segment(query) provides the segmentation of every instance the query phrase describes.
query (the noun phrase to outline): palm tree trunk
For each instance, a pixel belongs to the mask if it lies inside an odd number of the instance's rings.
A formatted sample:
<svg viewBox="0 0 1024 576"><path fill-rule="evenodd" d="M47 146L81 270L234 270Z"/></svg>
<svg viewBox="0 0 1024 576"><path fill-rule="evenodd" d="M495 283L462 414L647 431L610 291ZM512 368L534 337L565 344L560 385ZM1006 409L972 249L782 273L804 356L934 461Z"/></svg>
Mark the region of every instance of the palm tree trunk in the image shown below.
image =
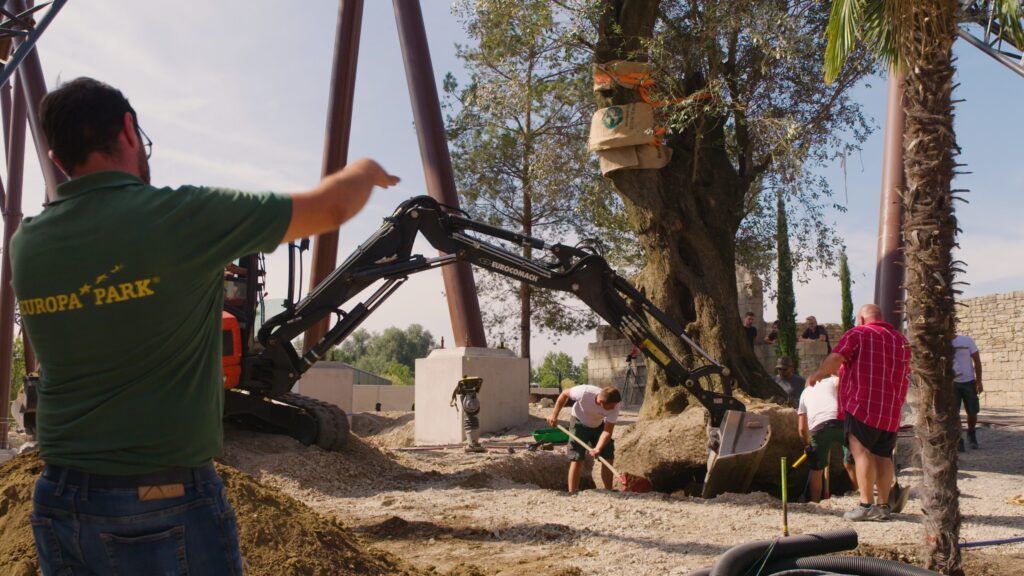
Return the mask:
<svg viewBox="0 0 1024 576"><path fill-rule="evenodd" d="M904 146L907 187L904 197L906 218L903 230L907 271L907 316L913 353L912 372L920 396L916 432L921 445L923 466L922 502L927 568L946 574L963 574L958 542L961 519L959 508L957 444L960 424L954 401L951 340L955 331L955 308L951 251L955 245L956 223L952 205L951 183L956 167L954 157L958 153L953 126L952 88L954 72L952 46L956 31L956 0L920 0L911 3L905 89L907 119Z"/></svg>

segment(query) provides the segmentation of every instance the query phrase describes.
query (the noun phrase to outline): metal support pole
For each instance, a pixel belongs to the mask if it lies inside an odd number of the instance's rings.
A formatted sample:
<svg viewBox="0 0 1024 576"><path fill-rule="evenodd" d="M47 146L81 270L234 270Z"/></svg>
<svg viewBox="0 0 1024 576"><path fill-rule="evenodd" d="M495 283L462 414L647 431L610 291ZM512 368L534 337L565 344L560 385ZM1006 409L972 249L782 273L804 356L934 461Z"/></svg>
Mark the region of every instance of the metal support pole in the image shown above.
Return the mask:
<svg viewBox="0 0 1024 576"><path fill-rule="evenodd" d="M8 181L7 186L7 204L4 208L4 227L2 253L2 265L0 265L0 449L6 449L8 445L10 407L11 371L12 365L14 312L15 300L11 280L12 274L9 254L10 240L21 221L21 203L25 147L26 101L23 90L16 89L13 96L12 115L10 123L10 146L7 150ZM20 70L17 75L18 83L22 82Z"/></svg>
<svg viewBox="0 0 1024 576"><path fill-rule="evenodd" d="M361 25L364 4L363 0L339 0L339 11L333 64L322 174L327 175L342 168L347 164ZM332 272L336 264L339 234L336 230L317 236L314 242L312 254L313 263L310 281L310 292ZM304 352L308 352L313 345L321 340L328 328L329 318L325 318L305 331L303 342Z"/></svg>
<svg viewBox="0 0 1024 576"><path fill-rule="evenodd" d="M443 204L454 207L459 205L441 110L419 0L393 0L394 7L414 116L428 194ZM487 347L471 265L463 262L451 266L445 266L442 271L456 346Z"/></svg>
<svg viewBox="0 0 1024 576"><path fill-rule="evenodd" d="M905 186L903 143L905 128L905 112L903 100L903 75L890 71L888 83L888 98L884 142L883 168L875 284L875 303L880 306L884 320L898 329L902 323L902 310L904 269L903 265L902 236L903 205L900 192Z"/></svg>
<svg viewBox="0 0 1024 576"><path fill-rule="evenodd" d="M27 54L18 71L19 84L24 92L27 100L27 108L28 120L30 126L46 188L46 203L56 198L56 186L67 181L66 175L58 169L49 157L49 146L38 115L39 104L47 92L46 84L39 57L38 47ZM24 11L26 7L24 0L12 0L8 3L18 12ZM15 51L21 44L22 40L16 39L14 43Z"/></svg>

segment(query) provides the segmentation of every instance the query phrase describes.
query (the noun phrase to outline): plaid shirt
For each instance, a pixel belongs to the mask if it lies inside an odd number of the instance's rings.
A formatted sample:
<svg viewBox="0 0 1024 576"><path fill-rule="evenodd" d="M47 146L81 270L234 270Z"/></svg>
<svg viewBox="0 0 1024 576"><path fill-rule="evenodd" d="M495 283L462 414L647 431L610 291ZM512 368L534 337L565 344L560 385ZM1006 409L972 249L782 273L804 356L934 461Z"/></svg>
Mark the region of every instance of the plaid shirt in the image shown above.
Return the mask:
<svg viewBox="0 0 1024 576"><path fill-rule="evenodd" d="M891 432L899 430L901 411L907 394L911 352L904 336L887 323L879 321L855 327L845 333L833 351L847 359L840 373L839 406L841 415L847 412L869 426Z"/></svg>

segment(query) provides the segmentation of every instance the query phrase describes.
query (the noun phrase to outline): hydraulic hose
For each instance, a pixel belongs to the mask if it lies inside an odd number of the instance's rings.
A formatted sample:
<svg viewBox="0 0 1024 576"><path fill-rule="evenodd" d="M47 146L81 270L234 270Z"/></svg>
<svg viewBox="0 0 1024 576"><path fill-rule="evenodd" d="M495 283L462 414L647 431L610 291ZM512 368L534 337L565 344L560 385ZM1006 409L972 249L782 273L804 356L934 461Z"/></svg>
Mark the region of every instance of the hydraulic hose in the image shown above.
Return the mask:
<svg viewBox="0 0 1024 576"><path fill-rule="evenodd" d="M1024 542L1024 536L1016 537L1002 539L960 543L960 549L975 547L990 546Z"/></svg>
<svg viewBox="0 0 1024 576"><path fill-rule="evenodd" d="M942 576L937 573L929 570L895 561L863 557L837 556L818 556L802 558L789 558L770 564L763 573L767 575L782 574L795 569L821 570L851 576Z"/></svg>
<svg viewBox="0 0 1024 576"><path fill-rule="evenodd" d="M857 533L851 529L838 529L815 534L802 535L770 540L755 541L733 547L720 556L708 573L708 576L742 576L756 563L767 561L787 559L795 557L811 556L855 549L858 544ZM696 576L696 572L689 576Z"/></svg>

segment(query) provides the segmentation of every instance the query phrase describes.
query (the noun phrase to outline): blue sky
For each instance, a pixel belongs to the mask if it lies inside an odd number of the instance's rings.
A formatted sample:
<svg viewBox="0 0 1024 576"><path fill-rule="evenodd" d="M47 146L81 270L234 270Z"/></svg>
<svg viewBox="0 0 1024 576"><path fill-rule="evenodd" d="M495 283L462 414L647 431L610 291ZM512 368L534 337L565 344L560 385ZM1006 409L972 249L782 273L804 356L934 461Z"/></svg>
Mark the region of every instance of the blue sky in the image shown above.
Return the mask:
<svg viewBox="0 0 1024 576"><path fill-rule="evenodd" d="M205 184L257 191L293 191L311 188L320 177L337 8L336 1L271 2L266 0L143 2L123 0L93 0L68 3L38 44L47 86L82 75L95 77L122 89L139 113L140 123L155 143L151 166L155 185ZM957 208L962 230L960 258L968 263L966 296L1024 289L1024 232L1019 222L1024 203L1024 160L1020 152L1024 120L1018 109L1024 80L960 41L956 97L967 99L957 107L956 129L969 175L958 178L955 187L971 189L970 203ZM372 0L365 3L350 151L350 157L371 156L404 179L398 187L376 193L365 210L341 230L339 262L372 233L401 200L426 192L391 2ZM848 158L845 179L838 166L826 172L847 212L827 214L848 245L856 304L871 301L876 244L886 80L874 79L855 93L879 127L860 153ZM434 271L416 275L363 325L372 331L418 322L450 344L451 334L440 272ZM437 81L448 71L461 75L453 44L465 37L446 0L421 0ZM814 314L823 322L839 321L839 283L834 277L815 277L797 288L798 315ZM32 146L28 147L24 214L38 214L44 196ZM533 344L537 359L549 350L564 350L580 361L593 334L552 343L539 336ZM284 249L269 258L271 296L284 296L288 270ZM774 303L767 302L765 318L774 319Z"/></svg>

